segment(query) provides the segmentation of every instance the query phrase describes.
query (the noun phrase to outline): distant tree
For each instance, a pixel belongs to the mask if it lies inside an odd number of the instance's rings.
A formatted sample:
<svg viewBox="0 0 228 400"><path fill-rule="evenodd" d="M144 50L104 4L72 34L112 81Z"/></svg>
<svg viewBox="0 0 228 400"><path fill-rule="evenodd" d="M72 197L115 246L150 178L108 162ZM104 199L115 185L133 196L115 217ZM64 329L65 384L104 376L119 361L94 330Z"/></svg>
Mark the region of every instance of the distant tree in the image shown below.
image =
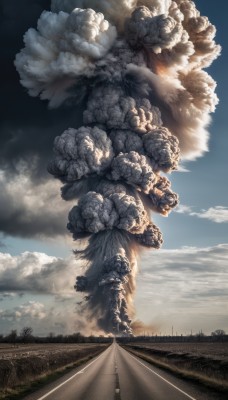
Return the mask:
<svg viewBox="0 0 228 400"><path fill-rule="evenodd" d="M198 341L203 341L205 336L205 335L202 331L202 330L198 332L195 336Z"/></svg>
<svg viewBox="0 0 228 400"><path fill-rule="evenodd" d="M226 332L225 331L221 329L218 329L211 333L211 336L219 336L220 337L226 335Z"/></svg>
<svg viewBox="0 0 228 400"><path fill-rule="evenodd" d="M15 344L17 340L17 330L11 330L10 334L6 337L6 338L9 343L13 343Z"/></svg>
<svg viewBox="0 0 228 400"><path fill-rule="evenodd" d="M63 343L64 342L64 338L62 334L60 334L55 337L55 342L58 343Z"/></svg>
<svg viewBox="0 0 228 400"><path fill-rule="evenodd" d="M84 341L84 339L80 332L75 332L77 333L73 333L71 336L70 334L69 341L75 343L80 343Z"/></svg>
<svg viewBox="0 0 228 400"><path fill-rule="evenodd" d="M25 327L23 328L22 329L20 335L23 342L26 343L31 342L33 339L32 332L33 334L33 329L30 327Z"/></svg>
<svg viewBox="0 0 228 400"><path fill-rule="evenodd" d="M48 342L54 342L55 340L55 333L51 332L50 332L47 339Z"/></svg>

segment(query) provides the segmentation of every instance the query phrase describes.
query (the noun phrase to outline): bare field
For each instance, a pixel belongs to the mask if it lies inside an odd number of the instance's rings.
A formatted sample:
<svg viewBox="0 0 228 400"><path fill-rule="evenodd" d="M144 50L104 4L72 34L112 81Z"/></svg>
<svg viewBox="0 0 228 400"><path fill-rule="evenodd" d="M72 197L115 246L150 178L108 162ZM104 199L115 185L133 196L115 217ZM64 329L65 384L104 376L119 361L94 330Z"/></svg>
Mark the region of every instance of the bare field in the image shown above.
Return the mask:
<svg viewBox="0 0 228 400"><path fill-rule="evenodd" d="M139 346L146 349L152 349L165 352L174 353L178 355L189 355L199 357L203 357L215 359L215 360L228 361L228 342L224 342L204 343L200 342L194 343L147 343L140 342L135 344L135 346Z"/></svg>
<svg viewBox="0 0 228 400"><path fill-rule="evenodd" d="M43 356L47 355L51 353L56 354L63 352L69 352L77 350L84 349L94 348L95 345L90 343L86 344L75 344L55 343L51 344L50 342L46 344L14 344L16 345L8 344L0 344L0 360L14 359L19 358L26 358L30 356Z"/></svg>

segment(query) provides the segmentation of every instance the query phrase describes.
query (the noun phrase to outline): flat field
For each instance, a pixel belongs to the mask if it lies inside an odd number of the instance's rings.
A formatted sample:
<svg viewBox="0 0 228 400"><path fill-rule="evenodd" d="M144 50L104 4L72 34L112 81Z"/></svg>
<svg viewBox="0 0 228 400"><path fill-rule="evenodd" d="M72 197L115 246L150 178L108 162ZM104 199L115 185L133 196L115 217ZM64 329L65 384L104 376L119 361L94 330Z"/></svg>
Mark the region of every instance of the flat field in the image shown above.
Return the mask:
<svg viewBox="0 0 228 400"><path fill-rule="evenodd" d="M177 355L188 355L198 357L203 357L218 360L224 361L228 361L228 342L220 342L202 343L204 342L190 343L185 342L179 343L146 343L141 342L137 343L132 343L133 346L139 346L140 348L154 350L160 352L170 353L174 353Z"/></svg>
<svg viewBox="0 0 228 400"><path fill-rule="evenodd" d="M45 344L14 344L16 345L8 344L0 344L0 360L8 360L26 358L32 356L37 356L44 357L50 355L56 355L64 352L69 353L73 351L77 351L88 349L94 349L95 347L99 348L99 344L93 344L89 343L87 344L83 343L77 344L53 343L49 343Z"/></svg>

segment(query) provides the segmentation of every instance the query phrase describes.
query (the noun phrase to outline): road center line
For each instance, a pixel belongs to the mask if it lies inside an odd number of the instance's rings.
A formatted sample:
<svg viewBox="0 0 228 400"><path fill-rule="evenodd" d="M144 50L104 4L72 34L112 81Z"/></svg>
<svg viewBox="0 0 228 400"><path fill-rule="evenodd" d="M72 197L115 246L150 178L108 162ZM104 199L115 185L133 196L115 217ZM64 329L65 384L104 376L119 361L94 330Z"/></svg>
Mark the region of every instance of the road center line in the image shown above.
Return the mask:
<svg viewBox="0 0 228 400"><path fill-rule="evenodd" d="M140 364L150 371L151 372L160 378L171 386L173 387L180 392L186 396L190 399L192 400L196 400L196 399L192 397L182 390L173 384L169 381L164 378L153 370L141 362L136 358L133 356L128 352L127 353Z"/></svg>
<svg viewBox="0 0 228 400"><path fill-rule="evenodd" d="M65 381L60 384L56 387L47 393L43 396L36 400L42 400L44 399L54 392L67 383L78 375L84 372L84 370L85 370L90 366L102 356L103 356L104 352L101 352L103 353L99 356L89 364L81 370L76 373Z"/></svg>

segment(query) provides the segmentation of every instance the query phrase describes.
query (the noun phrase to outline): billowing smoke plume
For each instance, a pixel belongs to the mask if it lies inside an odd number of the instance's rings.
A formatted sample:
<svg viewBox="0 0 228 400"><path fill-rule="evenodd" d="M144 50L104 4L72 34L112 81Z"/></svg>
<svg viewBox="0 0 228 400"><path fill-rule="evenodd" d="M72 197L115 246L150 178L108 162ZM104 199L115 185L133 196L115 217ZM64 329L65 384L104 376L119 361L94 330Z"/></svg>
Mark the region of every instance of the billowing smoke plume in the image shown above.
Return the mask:
<svg viewBox="0 0 228 400"><path fill-rule="evenodd" d="M201 17L192 0L51 0L51 11L43 11L38 22L37 29L29 29L24 37L25 47L16 57L15 64L21 78L21 82L31 96L38 96L49 101L49 107L57 107L71 97L77 113L78 102L84 105L83 120L84 126L70 128L55 139L54 146L55 155L48 168L50 173L63 182L62 197L66 200L75 200L76 204L70 212L67 227L75 240L84 240L85 248L74 253L86 261L85 275L76 277L75 290L85 293L84 311L97 320L98 327L108 332L132 333L131 320L133 313L132 296L134 292L137 269L136 257L141 247L157 249L162 245L162 234L150 219L150 210L166 216L178 203L178 195L173 192L169 180L163 175L177 169L180 158L193 159L207 150L209 114L214 111L218 100L214 91L216 84L204 70L220 54L220 47L214 43L215 29L206 17Z"/></svg>
<svg viewBox="0 0 228 400"><path fill-rule="evenodd" d="M76 8L70 14L63 12L55 13L44 11L41 15L37 25L37 30L30 28L24 36L25 48L17 55L15 63L21 77L21 83L28 89L30 96L36 96L40 95L41 99L48 99L50 102L50 107L55 107L62 103L69 96L67 90L76 85L78 80L84 75L89 77L93 75L95 66L94 61L103 57L111 47L116 37L116 29L106 21L101 13L97 13L91 9L84 10Z"/></svg>

